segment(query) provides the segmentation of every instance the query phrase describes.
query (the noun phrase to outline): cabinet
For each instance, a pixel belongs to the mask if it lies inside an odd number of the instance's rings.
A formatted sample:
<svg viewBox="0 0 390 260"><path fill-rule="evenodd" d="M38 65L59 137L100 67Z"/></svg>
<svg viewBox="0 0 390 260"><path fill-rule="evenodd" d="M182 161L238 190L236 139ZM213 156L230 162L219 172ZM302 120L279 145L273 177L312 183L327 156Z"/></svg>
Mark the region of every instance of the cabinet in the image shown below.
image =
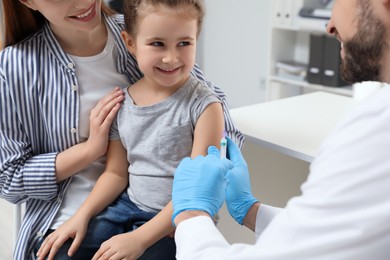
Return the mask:
<svg viewBox="0 0 390 260"><path fill-rule="evenodd" d="M273 100L315 91L323 91L348 96L353 96L352 86L336 87L330 87L322 85L308 83L304 75L296 75L285 73L280 73L276 66L278 63L288 61L307 65L309 62L310 40L310 34L314 33L319 34L326 34L327 19L309 18L305 18L298 15L302 7L313 8L325 8L323 0L273 0L273 12L270 31L268 61L269 61L267 82L267 100ZM330 11L329 6L327 6L328 13Z"/></svg>

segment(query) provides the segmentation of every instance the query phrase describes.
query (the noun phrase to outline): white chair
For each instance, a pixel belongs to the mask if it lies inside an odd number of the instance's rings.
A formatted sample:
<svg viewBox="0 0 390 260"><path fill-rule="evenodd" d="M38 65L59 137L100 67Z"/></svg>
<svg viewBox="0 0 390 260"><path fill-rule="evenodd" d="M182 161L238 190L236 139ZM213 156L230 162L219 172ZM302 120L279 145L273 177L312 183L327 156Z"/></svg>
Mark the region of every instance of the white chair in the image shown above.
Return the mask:
<svg viewBox="0 0 390 260"><path fill-rule="evenodd" d="M18 204L14 205L14 228L13 226L14 246L16 243L17 239L19 230L20 230L22 219L22 217L24 213L25 208L24 204Z"/></svg>

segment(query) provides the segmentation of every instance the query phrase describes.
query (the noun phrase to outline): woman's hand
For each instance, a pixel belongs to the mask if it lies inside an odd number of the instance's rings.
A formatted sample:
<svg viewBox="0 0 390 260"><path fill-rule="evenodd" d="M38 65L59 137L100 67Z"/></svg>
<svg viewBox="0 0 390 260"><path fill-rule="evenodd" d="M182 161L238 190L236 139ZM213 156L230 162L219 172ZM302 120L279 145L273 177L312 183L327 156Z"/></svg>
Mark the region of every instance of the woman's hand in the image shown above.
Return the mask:
<svg viewBox="0 0 390 260"><path fill-rule="evenodd" d="M74 239L68 252L68 255L71 256L76 252L85 236L88 225L88 219L74 215L57 229L52 233L48 235L37 252L37 256L39 260L43 260L48 255L49 260L53 259L58 251L61 247L68 239L72 238Z"/></svg>
<svg viewBox="0 0 390 260"><path fill-rule="evenodd" d="M89 151L95 154L95 157L98 158L106 153L108 144L110 127L117 113L120 108L120 105L124 98L124 92L117 87L112 91L112 92L101 99L95 107L91 110L90 115L90 132L88 140L86 142Z"/></svg>
<svg viewBox="0 0 390 260"><path fill-rule="evenodd" d="M94 256L92 260L102 260L106 259L115 260L127 260L138 259L143 254L146 249L142 243L140 237L136 235L136 230L131 232L122 234L114 236L108 240L103 243L98 251Z"/></svg>
<svg viewBox="0 0 390 260"><path fill-rule="evenodd" d="M120 103L124 100L124 92L117 87L109 94L100 100L96 106L90 111L90 131L88 141L72 146L58 154L56 160L56 176L58 183L74 175L86 167L92 162L96 160L107 152L109 137L109 133L111 125L120 107Z"/></svg>

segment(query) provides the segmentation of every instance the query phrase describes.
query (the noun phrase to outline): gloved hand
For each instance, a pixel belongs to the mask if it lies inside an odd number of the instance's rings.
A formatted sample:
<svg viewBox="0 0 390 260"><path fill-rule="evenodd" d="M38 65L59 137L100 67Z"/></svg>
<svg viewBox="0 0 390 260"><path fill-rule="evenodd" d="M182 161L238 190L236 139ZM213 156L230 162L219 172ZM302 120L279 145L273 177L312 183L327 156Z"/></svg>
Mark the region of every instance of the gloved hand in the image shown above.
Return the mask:
<svg viewBox="0 0 390 260"><path fill-rule="evenodd" d="M233 168L228 171L225 177L226 183L226 202L228 210L231 216L241 225L248 211L254 203L259 201L252 196L251 190L250 179L247 164L242 155L239 149L235 143L229 138L227 138L227 142L228 154L229 158L233 164Z"/></svg>
<svg viewBox="0 0 390 260"><path fill-rule="evenodd" d="M207 212L212 217L216 214L224 202L225 196L225 184L224 177L227 171L232 168L233 164L227 159L220 159L220 151L215 147L211 145L208 149L208 156L199 156L194 159L188 158L183 159L177 168L174 177L172 195L173 211L172 222L174 226L174 220L177 215L183 211L192 210L199 210Z"/></svg>

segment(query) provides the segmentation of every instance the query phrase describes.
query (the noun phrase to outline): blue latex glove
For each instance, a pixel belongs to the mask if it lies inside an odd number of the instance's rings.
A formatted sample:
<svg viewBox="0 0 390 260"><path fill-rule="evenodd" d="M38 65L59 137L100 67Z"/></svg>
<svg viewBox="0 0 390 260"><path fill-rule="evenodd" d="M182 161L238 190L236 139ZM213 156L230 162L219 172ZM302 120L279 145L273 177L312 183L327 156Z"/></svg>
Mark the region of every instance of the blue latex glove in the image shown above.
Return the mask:
<svg viewBox="0 0 390 260"><path fill-rule="evenodd" d="M242 155L239 149L235 143L229 138L227 138L228 150L228 154L229 158L233 164L233 168L228 171L225 177L226 181L226 202L228 210L230 214L238 223L242 225L243 220L246 215L248 211L254 203L258 202L258 200L254 198L251 192L251 187L249 174L247 164Z"/></svg>
<svg viewBox="0 0 390 260"><path fill-rule="evenodd" d="M220 151L214 146L210 146L208 149L208 156L199 156L194 159L188 158L183 159L175 171L173 185L172 195L173 211L172 222L174 226L174 220L177 215L183 211L192 210L199 210L207 212L212 218L216 214L224 202L225 196L225 184L224 177L227 171L233 167L232 163L226 159L220 159Z"/></svg>

